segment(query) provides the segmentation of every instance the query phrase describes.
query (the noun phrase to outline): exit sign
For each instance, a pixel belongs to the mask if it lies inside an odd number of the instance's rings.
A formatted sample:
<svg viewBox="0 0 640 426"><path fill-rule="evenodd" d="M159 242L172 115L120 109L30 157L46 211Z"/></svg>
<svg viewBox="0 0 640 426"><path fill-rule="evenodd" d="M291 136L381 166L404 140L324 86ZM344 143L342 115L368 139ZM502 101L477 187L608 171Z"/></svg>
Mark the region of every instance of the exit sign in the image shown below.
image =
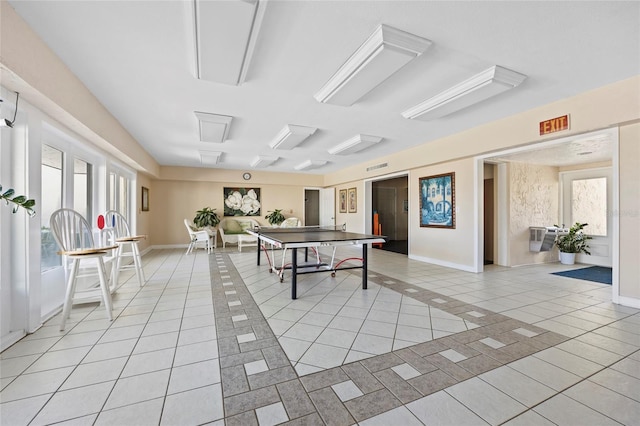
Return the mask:
<svg viewBox="0 0 640 426"><path fill-rule="evenodd" d="M539 129L540 135L543 135L569 129L569 115L562 116L543 121L539 123Z"/></svg>

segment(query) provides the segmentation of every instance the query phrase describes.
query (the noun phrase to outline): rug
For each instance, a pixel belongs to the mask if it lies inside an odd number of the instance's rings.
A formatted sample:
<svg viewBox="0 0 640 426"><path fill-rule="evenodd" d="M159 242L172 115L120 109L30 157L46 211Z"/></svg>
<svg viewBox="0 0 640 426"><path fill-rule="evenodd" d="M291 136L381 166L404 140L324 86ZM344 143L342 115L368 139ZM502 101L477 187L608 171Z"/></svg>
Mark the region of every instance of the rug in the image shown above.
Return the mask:
<svg viewBox="0 0 640 426"><path fill-rule="evenodd" d="M612 283L612 268L599 266L590 267L572 270L561 272L556 272L551 274L572 278L591 281L611 285Z"/></svg>

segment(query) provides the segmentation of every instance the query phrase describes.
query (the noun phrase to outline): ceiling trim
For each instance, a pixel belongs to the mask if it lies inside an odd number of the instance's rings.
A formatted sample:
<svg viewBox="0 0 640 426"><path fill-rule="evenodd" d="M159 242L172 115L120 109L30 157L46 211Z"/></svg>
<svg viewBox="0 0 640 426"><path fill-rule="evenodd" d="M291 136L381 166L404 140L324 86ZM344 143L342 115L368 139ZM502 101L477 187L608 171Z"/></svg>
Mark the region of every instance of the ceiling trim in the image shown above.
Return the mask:
<svg viewBox="0 0 640 426"><path fill-rule="evenodd" d="M327 162L328 161L314 160L307 160L295 166L295 170L299 171L312 169L324 166Z"/></svg>
<svg viewBox="0 0 640 426"><path fill-rule="evenodd" d="M201 164L206 165L215 165L219 162L222 155L222 153L217 151L215 151L199 150L200 154Z"/></svg>
<svg viewBox="0 0 640 426"><path fill-rule="evenodd" d="M328 103L346 106L350 106L361 98L409 62L427 50L432 45L431 41L389 26L381 24L314 96L316 100L322 103Z"/></svg>
<svg viewBox="0 0 640 426"><path fill-rule="evenodd" d="M297 146L314 133L318 128L289 124L287 124L276 136L269 145L273 149L283 149L290 150Z"/></svg>
<svg viewBox="0 0 640 426"><path fill-rule="evenodd" d="M358 134L345 141L333 147L328 150L329 154L336 155L347 155L359 152L372 146L378 143L383 139L382 137Z"/></svg>
<svg viewBox="0 0 640 426"><path fill-rule="evenodd" d="M234 117L209 113L198 112L194 112L199 122L199 129L200 141L204 142L223 143L228 137L230 125Z"/></svg>
<svg viewBox="0 0 640 426"><path fill-rule="evenodd" d="M264 156L258 155L251 161L250 166L254 168L260 168L269 166L274 163L280 158L276 156Z"/></svg>
<svg viewBox="0 0 640 426"><path fill-rule="evenodd" d="M527 76L497 65L495 65L452 87L438 94L403 112L402 117L409 119L429 120L443 117L516 87L525 80Z"/></svg>
<svg viewBox="0 0 640 426"><path fill-rule="evenodd" d="M245 81L267 5L267 0L235 1L223 1L193 0L193 13L196 69L196 78L234 85L240 85Z"/></svg>

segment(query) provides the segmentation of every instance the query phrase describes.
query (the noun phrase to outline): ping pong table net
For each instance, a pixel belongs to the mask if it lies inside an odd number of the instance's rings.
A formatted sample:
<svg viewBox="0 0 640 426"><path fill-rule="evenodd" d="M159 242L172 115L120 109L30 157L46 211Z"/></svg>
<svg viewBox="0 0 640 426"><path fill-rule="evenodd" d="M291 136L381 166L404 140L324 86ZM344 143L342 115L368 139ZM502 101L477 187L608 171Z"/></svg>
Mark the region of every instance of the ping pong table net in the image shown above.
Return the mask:
<svg viewBox="0 0 640 426"><path fill-rule="evenodd" d="M289 227L282 228L278 227L263 226L259 226L255 231L262 233L290 233L311 232L334 231L341 231L346 232L346 223L344 224L324 226L311 226Z"/></svg>

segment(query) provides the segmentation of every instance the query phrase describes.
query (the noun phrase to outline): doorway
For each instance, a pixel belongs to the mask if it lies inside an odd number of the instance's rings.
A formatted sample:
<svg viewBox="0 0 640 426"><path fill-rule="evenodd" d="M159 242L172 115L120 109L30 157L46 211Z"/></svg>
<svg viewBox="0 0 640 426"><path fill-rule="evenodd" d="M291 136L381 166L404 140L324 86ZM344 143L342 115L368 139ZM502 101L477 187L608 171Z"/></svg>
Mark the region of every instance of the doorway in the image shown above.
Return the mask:
<svg viewBox="0 0 640 426"><path fill-rule="evenodd" d="M378 232L387 238L387 242L381 245L375 247L381 249L407 255L408 251L408 176L402 176L389 179L381 180L372 182L371 192L372 200L371 212L372 212L374 224L376 215L379 226Z"/></svg>

